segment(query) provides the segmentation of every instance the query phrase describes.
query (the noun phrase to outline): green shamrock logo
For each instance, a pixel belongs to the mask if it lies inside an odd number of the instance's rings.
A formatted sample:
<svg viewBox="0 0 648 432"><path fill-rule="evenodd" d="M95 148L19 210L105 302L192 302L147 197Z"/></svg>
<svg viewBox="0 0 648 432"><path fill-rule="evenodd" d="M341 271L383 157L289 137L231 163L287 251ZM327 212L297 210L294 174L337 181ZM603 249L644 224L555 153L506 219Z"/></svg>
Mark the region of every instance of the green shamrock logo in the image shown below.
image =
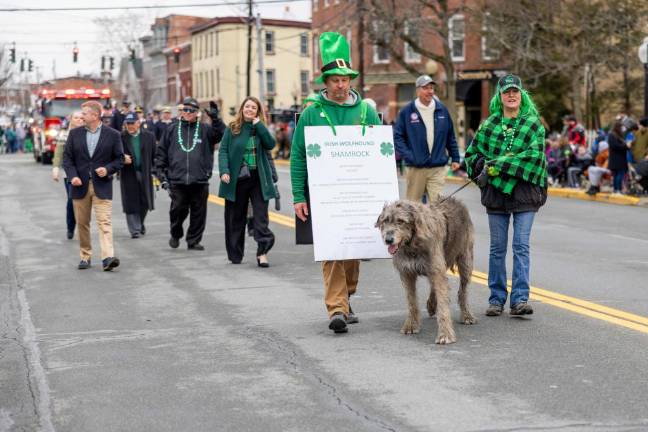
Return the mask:
<svg viewBox="0 0 648 432"><path fill-rule="evenodd" d="M386 156L390 156L394 154L393 146L392 144L387 142L382 142L381 145L380 151L382 155Z"/></svg>
<svg viewBox="0 0 648 432"><path fill-rule="evenodd" d="M306 151L308 157L315 158L321 156L321 149L319 144L308 144Z"/></svg>

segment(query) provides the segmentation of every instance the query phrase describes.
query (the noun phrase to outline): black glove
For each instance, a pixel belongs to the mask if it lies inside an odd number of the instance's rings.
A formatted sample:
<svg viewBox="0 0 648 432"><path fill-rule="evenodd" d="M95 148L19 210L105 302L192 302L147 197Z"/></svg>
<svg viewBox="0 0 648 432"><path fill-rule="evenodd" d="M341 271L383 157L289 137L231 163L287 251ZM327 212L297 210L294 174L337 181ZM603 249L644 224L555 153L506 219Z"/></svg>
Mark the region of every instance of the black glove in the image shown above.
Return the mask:
<svg viewBox="0 0 648 432"><path fill-rule="evenodd" d="M474 173L482 173L480 172L484 169L485 163L485 159L484 157L480 157L475 163L473 170Z"/></svg>
<svg viewBox="0 0 648 432"><path fill-rule="evenodd" d="M214 101L210 101L210 106L209 110L205 110L206 114L213 120L219 119L219 109L217 105Z"/></svg>
<svg viewBox="0 0 648 432"><path fill-rule="evenodd" d="M474 182L481 188L485 187L488 183L488 174L487 170L488 168L487 166L483 166L483 167L480 174L474 179Z"/></svg>

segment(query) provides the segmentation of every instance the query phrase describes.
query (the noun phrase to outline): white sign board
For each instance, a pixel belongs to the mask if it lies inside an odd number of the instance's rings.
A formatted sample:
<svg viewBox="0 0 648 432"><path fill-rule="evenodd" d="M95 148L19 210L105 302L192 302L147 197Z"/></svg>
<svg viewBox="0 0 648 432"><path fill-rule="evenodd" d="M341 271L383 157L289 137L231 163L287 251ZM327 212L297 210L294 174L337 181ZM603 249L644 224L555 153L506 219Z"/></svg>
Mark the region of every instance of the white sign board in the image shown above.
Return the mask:
<svg viewBox="0 0 648 432"><path fill-rule="evenodd" d="M362 126L336 126L336 136L330 126L313 126L305 128L305 136L315 261L372 258L391 258L378 230L374 225L385 204L399 199L399 193L392 132L392 126L367 126L363 137Z"/></svg>

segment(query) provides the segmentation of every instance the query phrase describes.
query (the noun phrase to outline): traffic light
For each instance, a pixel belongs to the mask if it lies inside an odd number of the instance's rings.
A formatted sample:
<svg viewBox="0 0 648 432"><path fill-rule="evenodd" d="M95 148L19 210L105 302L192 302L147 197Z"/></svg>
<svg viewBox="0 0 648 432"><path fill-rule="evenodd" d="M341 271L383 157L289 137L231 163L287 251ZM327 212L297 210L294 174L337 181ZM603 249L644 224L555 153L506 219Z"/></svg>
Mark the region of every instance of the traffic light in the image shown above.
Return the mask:
<svg viewBox="0 0 648 432"><path fill-rule="evenodd" d="M11 63L15 64L16 62L16 50L15 48L11 48L10 51L10 59Z"/></svg>
<svg viewBox="0 0 648 432"><path fill-rule="evenodd" d="M174 57L174 61L175 63L179 63L180 61L180 54L181 50L179 47L175 47L173 50Z"/></svg>
<svg viewBox="0 0 648 432"><path fill-rule="evenodd" d="M79 48L75 46L73 49L73 62L75 63L79 62L78 61Z"/></svg>
<svg viewBox="0 0 648 432"><path fill-rule="evenodd" d="M101 58L101 71L104 71L105 70L106 62L106 58L107 57L103 56Z"/></svg>
<svg viewBox="0 0 648 432"><path fill-rule="evenodd" d="M23 58L21 58L20 65L20 72L24 72L25 68L25 59Z"/></svg>
<svg viewBox="0 0 648 432"><path fill-rule="evenodd" d="M114 57L111 56L109 59L109 69L112 71L114 68Z"/></svg>
<svg viewBox="0 0 648 432"><path fill-rule="evenodd" d="M29 59L31 60L28 60L28 72L33 72L33 60Z"/></svg>
<svg viewBox="0 0 648 432"><path fill-rule="evenodd" d="M130 61L135 61L136 57L136 52L134 48L129 48L130 52Z"/></svg>

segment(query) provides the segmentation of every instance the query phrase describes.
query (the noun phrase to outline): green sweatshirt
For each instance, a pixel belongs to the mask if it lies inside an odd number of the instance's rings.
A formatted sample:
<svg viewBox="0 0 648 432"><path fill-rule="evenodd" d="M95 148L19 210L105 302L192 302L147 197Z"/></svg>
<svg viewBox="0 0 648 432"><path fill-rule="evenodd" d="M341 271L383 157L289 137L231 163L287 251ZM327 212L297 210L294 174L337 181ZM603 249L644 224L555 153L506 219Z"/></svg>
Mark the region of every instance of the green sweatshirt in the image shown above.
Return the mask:
<svg viewBox="0 0 648 432"><path fill-rule="evenodd" d="M317 96L317 102L305 109L301 114L294 133L291 149L291 176L293 199L294 203L306 202L305 195L305 189L307 185L307 168L304 130L305 126L330 126L325 117L321 115L323 109L334 125L361 125L362 105L366 105L366 112L365 125L381 125L380 120L376 111L361 100L360 95L354 90L351 91L355 96L355 103L340 105L325 98L321 91Z"/></svg>

